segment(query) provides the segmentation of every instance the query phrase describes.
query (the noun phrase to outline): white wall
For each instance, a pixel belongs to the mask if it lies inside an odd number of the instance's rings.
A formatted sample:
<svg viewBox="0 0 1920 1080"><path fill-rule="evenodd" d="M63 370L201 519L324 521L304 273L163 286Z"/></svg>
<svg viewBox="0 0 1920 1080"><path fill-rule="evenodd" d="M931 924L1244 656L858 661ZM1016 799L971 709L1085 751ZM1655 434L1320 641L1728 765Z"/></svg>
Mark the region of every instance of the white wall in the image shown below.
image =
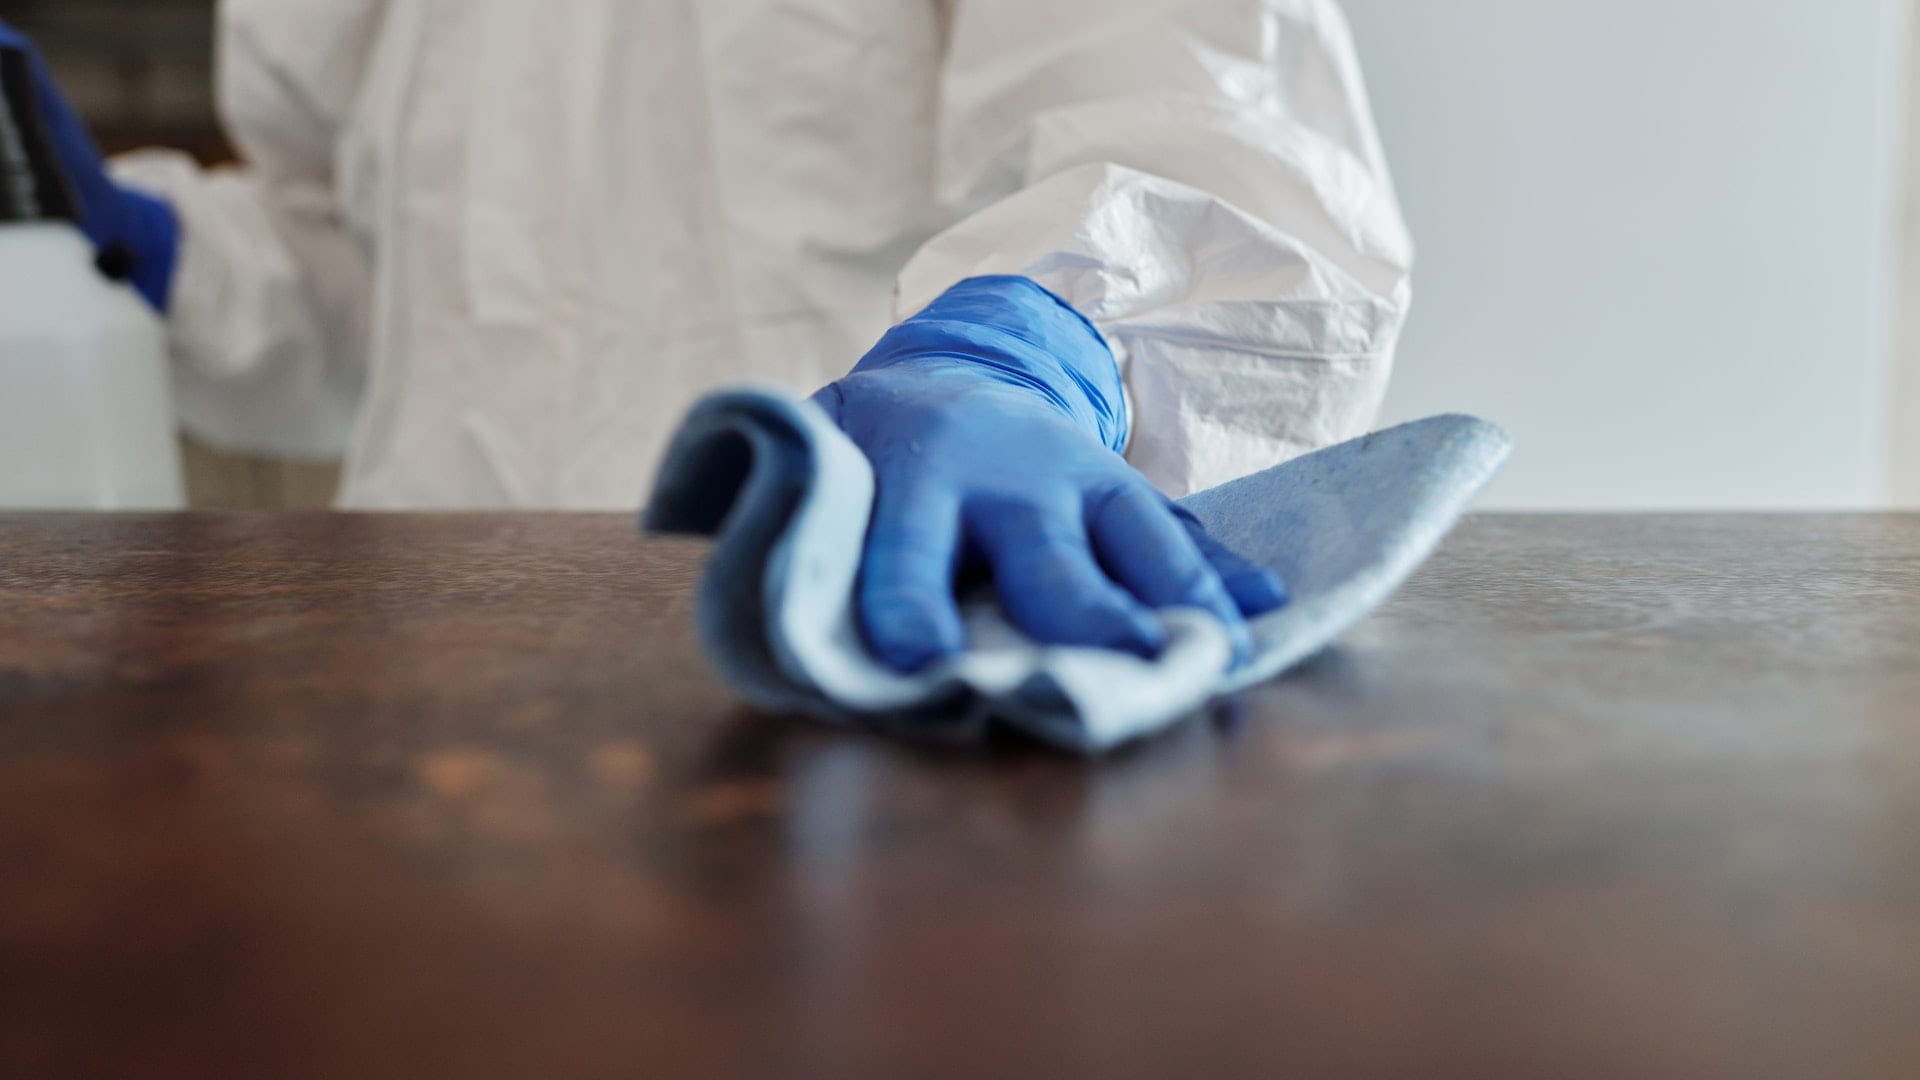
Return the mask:
<svg viewBox="0 0 1920 1080"><path fill-rule="evenodd" d="M1906 114L1903 125L1905 194L1902 207L1901 258L1896 302L1898 314L1889 405L1892 496L1896 506L1920 509L1920 77L1916 77L1914 58L1920 56L1920 17L1915 17L1913 0L1900 0L1907 22Z"/></svg>
<svg viewBox="0 0 1920 1080"><path fill-rule="evenodd" d="M1519 450L1488 504L1516 508L1697 508L1864 507L1885 503L1889 472L1889 320L1901 0L1347 0L1408 214L1421 247L1415 303L1388 419L1465 409L1505 423L1516 433Z"/></svg>

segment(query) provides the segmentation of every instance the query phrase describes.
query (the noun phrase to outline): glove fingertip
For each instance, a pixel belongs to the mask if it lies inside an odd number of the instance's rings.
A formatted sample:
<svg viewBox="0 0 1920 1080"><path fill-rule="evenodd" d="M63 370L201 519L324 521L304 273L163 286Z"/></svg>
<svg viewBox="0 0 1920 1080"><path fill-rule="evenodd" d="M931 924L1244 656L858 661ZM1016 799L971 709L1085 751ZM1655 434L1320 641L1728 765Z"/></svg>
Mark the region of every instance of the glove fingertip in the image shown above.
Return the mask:
<svg viewBox="0 0 1920 1080"><path fill-rule="evenodd" d="M1237 670L1252 658L1253 639L1246 615L1227 582L1221 582L1208 591L1208 595L1198 598L1195 605L1211 612L1228 634L1232 652L1232 666Z"/></svg>
<svg viewBox="0 0 1920 1080"><path fill-rule="evenodd" d="M895 597L866 607L866 629L870 644L884 664L902 673L914 674L965 649L964 629L955 613L939 611L937 604L928 601Z"/></svg>
<svg viewBox="0 0 1920 1080"><path fill-rule="evenodd" d="M1164 651L1169 642L1168 635L1158 619L1143 610L1130 612L1123 624L1123 628L1117 640L1113 643L1115 648L1144 659L1155 659Z"/></svg>
<svg viewBox="0 0 1920 1080"><path fill-rule="evenodd" d="M1225 580L1228 590L1243 614L1249 617L1257 617L1282 609L1291 602L1291 594L1284 580L1275 572L1263 568L1252 567Z"/></svg>
<svg viewBox="0 0 1920 1080"><path fill-rule="evenodd" d="M1253 656L1253 641L1250 628L1244 620L1236 619L1226 625L1232 649L1232 668L1238 670L1250 662Z"/></svg>

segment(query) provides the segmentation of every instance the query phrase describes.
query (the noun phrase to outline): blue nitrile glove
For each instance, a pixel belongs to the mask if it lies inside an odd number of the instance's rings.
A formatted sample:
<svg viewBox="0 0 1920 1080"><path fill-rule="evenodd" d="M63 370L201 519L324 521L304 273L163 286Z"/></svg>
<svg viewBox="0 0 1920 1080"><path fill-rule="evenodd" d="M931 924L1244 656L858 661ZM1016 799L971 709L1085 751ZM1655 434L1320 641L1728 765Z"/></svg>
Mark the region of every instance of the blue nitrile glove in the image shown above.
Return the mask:
<svg viewBox="0 0 1920 1080"><path fill-rule="evenodd" d="M0 84L15 127L31 160L51 158L63 174L42 185L56 203L42 209L53 217L71 217L94 244L101 271L116 280L127 280L157 312L166 310L178 258L180 229L176 213L164 200L116 185L107 174L100 154L77 114L59 90L30 40L0 19Z"/></svg>
<svg viewBox="0 0 1920 1080"><path fill-rule="evenodd" d="M1244 616L1264 614L1287 603L1284 583L1213 541L1121 457L1129 425L1117 364L1097 329L1068 305L1026 277L980 277L960 283L918 315L890 331L850 374L813 397L869 457L879 486L859 587L859 611L869 643L888 665L910 672L966 648L965 632L955 597L955 575L963 558L990 568L1001 606L1022 631L1043 643L1105 647L1151 656L1166 640L1152 609L1191 607L1209 610L1229 629L1243 658L1250 646Z"/></svg>

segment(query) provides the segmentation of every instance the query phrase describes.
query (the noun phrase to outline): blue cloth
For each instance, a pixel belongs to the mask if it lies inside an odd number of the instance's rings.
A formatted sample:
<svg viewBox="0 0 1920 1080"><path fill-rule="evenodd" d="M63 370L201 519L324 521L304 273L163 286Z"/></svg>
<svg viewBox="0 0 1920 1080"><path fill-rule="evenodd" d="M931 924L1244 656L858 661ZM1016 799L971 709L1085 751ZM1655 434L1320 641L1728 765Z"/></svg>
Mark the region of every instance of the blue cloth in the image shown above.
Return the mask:
<svg viewBox="0 0 1920 1080"><path fill-rule="evenodd" d="M39 188L40 213L49 218L72 219L94 245L102 273L131 284L157 313L167 310L179 258L180 222L172 206L160 198L116 184L108 175L103 159L77 112L60 91L32 42L0 19L0 89L4 89L6 110L0 122L13 129L20 150L29 157Z"/></svg>
<svg viewBox="0 0 1920 1080"><path fill-rule="evenodd" d="M1289 606L1253 621L1254 659L1235 670L1229 638L1212 617L1195 610L1164 613L1170 645L1153 661L1109 650L1038 646L1011 628L987 594L966 601L969 650L912 676L900 674L871 656L858 630L854 593L874 491L873 473L862 453L814 406L773 390L744 389L716 394L695 407L669 450L642 527L651 531L716 537L697 601L697 628L713 661L738 692L761 708L941 739L974 737L998 721L1065 749L1093 755L1161 730L1219 697L1277 677L1329 644L1383 602L1425 559L1502 464L1511 444L1502 429L1466 416L1441 416L1364 437L1192 497L1182 503L1220 541L1284 577L1293 591Z"/></svg>

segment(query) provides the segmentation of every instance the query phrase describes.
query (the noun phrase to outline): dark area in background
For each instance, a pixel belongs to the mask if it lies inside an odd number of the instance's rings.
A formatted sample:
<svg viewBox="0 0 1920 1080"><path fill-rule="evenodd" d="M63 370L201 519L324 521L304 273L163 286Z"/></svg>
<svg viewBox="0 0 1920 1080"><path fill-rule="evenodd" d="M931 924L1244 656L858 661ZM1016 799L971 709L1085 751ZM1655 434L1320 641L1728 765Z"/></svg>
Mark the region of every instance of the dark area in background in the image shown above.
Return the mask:
<svg viewBox="0 0 1920 1080"><path fill-rule="evenodd" d="M102 148L111 154L150 144L180 147L210 162L231 156L217 122L213 96L213 0L4 0L4 17L37 42L64 90L91 125Z"/></svg>

